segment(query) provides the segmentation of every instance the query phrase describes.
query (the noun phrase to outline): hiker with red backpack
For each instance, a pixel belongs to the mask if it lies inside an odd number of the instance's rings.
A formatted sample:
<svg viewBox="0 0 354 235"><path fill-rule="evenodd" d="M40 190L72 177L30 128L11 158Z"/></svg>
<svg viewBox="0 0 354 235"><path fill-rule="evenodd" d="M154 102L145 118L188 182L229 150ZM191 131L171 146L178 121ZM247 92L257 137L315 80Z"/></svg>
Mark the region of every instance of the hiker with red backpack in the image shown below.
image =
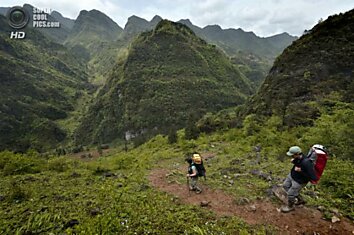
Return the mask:
<svg viewBox="0 0 354 235"><path fill-rule="evenodd" d="M194 191L198 194L202 192L201 188L198 185L198 178L202 176L206 177L205 176L205 170L202 159L199 153L195 153L191 156L193 157L187 157L186 160L189 164L187 178L188 185L189 187L189 191ZM190 182L189 180L190 178Z"/></svg>
<svg viewBox="0 0 354 235"><path fill-rule="evenodd" d="M326 164L327 158L327 154L324 149L323 145L315 145L311 147L308 156L303 155L301 148L297 146L290 147L287 153L288 156L292 157L291 161L294 165L291 170L291 171L283 183L283 187L287 193L288 204L282 207L281 211L285 213L289 212L295 209L295 205L305 204L304 200L300 194L301 189L310 181L314 184L317 183L323 171Z"/></svg>

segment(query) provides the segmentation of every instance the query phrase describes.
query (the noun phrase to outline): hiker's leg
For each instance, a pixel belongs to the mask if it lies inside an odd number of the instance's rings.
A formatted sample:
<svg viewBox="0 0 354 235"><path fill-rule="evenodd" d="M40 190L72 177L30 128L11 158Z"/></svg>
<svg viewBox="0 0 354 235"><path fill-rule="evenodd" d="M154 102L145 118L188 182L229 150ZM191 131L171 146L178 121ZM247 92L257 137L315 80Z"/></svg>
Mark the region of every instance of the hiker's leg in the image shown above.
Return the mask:
<svg viewBox="0 0 354 235"><path fill-rule="evenodd" d="M193 190L197 191L196 192L196 193L200 193L202 191L200 187L198 185L198 177L192 177L192 182L194 183L193 186Z"/></svg>
<svg viewBox="0 0 354 235"><path fill-rule="evenodd" d="M292 179L292 184L290 188L287 193L288 193L288 200L294 202L295 202L296 197L298 197L301 190L305 185L304 184L300 184L297 182L293 180Z"/></svg>
<svg viewBox="0 0 354 235"><path fill-rule="evenodd" d="M295 201L295 197L297 196L296 192L299 184L294 181L291 176L290 174L289 174L283 184L283 187L284 189L287 193L287 204L281 207L281 211L285 213L287 213L294 210L296 208L294 207Z"/></svg>
<svg viewBox="0 0 354 235"><path fill-rule="evenodd" d="M189 182L188 186L189 184L189 190L192 191L193 189L192 182L190 178Z"/></svg>
<svg viewBox="0 0 354 235"><path fill-rule="evenodd" d="M303 197L299 194L296 198L295 205L302 205L306 204L306 202Z"/></svg>
<svg viewBox="0 0 354 235"><path fill-rule="evenodd" d="M290 173L284 183L284 188L286 191L286 187L290 184L291 186L287 191L287 196L288 200L287 205L282 207L281 210L282 212L286 213L291 211L295 209L296 196L297 197L298 197L301 190L304 186L304 184L300 184L291 178L291 177Z"/></svg>
<svg viewBox="0 0 354 235"><path fill-rule="evenodd" d="M292 185L292 181L293 181L291 177L290 172L283 183L283 187L286 192L288 192Z"/></svg>
<svg viewBox="0 0 354 235"><path fill-rule="evenodd" d="M281 207L281 211L284 213L287 213L294 210L295 208L294 203L295 205L295 202L291 200L288 200L288 201L287 205Z"/></svg>
<svg viewBox="0 0 354 235"><path fill-rule="evenodd" d="M191 185L191 190L193 190L193 191L197 189L197 179L199 178L195 177L191 177L191 181L190 179Z"/></svg>
<svg viewBox="0 0 354 235"><path fill-rule="evenodd" d="M201 193L202 191L202 190L197 184L196 186L196 193Z"/></svg>

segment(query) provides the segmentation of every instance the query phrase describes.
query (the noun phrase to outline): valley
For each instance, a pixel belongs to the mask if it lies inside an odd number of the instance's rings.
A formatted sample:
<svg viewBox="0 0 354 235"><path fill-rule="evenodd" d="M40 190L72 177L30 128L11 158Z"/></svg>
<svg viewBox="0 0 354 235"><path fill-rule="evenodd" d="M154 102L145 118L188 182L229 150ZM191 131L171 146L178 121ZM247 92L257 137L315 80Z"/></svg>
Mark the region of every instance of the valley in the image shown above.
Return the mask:
<svg viewBox="0 0 354 235"><path fill-rule="evenodd" d="M219 25L195 26L188 18L173 22L157 15L148 21L133 14L123 28L99 10L81 10L76 20L63 17L60 12L54 11L47 15L48 20L58 21L63 27L52 29L25 27L25 40L11 40L7 35L12 31L4 15L6 8L0 7L0 234L296 234L352 234L354 230L354 177L353 173L354 131L354 63L354 10L331 16L316 25L298 38L285 33L263 38L241 29L222 29ZM302 193L308 204L287 214L280 213L281 203L271 191L282 184L292 166L286 153L290 146L299 145L305 154L313 144L321 144L327 147L329 154L327 165L319 184L307 184ZM207 181L200 180L203 191L200 195L187 190L185 158L195 152L200 152L205 161ZM25 3L24 8L33 15L33 6Z"/></svg>

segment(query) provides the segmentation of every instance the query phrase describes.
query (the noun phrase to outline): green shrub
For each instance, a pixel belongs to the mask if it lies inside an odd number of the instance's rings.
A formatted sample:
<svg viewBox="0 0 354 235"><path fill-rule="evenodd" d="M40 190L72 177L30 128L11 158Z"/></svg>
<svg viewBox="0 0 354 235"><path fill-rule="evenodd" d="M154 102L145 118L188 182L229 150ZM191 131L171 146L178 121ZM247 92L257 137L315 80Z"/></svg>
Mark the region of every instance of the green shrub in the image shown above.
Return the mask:
<svg viewBox="0 0 354 235"><path fill-rule="evenodd" d="M138 147L143 144L148 140L148 137L144 135L140 135L132 139L134 147Z"/></svg>
<svg viewBox="0 0 354 235"><path fill-rule="evenodd" d="M42 158L37 154L25 155L27 154L15 154L11 152L6 151L0 153L0 169L2 169L2 173L5 175L16 175L32 173L38 173L42 171L45 166L45 160Z"/></svg>
<svg viewBox="0 0 354 235"><path fill-rule="evenodd" d="M302 139L306 144L310 145L318 143L323 145L327 147L330 151L330 155L335 155L340 158L344 159L348 159L354 161L353 153L354 151L353 138L354 140L354 110L350 106L346 107L340 107L345 104L338 104L332 111L323 113L315 122L314 126L310 128L308 132L304 133L304 137Z"/></svg>
<svg viewBox="0 0 354 235"><path fill-rule="evenodd" d="M330 159L327 163L327 165L320 182L319 187L323 193L322 197L327 198L328 203L330 207L336 207L349 214L354 218L354 211L352 206L349 205L354 205L354 197L353 199L354 191L354 181L353 170L354 164L347 161L340 160L336 159Z"/></svg>
<svg viewBox="0 0 354 235"><path fill-rule="evenodd" d="M72 161L66 158L62 157L55 157L57 158L50 159L48 162L48 170L53 171L60 172L64 172L71 168Z"/></svg>
<svg viewBox="0 0 354 235"><path fill-rule="evenodd" d="M19 202L24 201L30 198L31 194L30 190L29 189L22 186L21 186L14 181L10 181L9 194L8 200L11 202L13 201L17 201Z"/></svg>
<svg viewBox="0 0 354 235"><path fill-rule="evenodd" d="M251 114L247 116L246 116L243 122L243 128L245 137L246 136L256 135L260 129L260 126L258 118L255 114Z"/></svg>
<svg viewBox="0 0 354 235"><path fill-rule="evenodd" d="M177 143L178 139L177 131L175 129L171 129L169 132L168 137L168 143L170 144Z"/></svg>
<svg viewBox="0 0 354 235"><path fill-rule="evenodd" d="M15 155L11 152L7 151L2 151L4 152L0 152L0 168L1 170L4 169L4 168L8 162L10 157L11 156Z"/></svg>
<svg viewBox="0 0 354 235"><path fill-rule="evenodd" d="M109 169L107 168L105 168L101 166L97 166L93 171L93 174L96 175L101 175L106 172L109 172Z"/></svg>

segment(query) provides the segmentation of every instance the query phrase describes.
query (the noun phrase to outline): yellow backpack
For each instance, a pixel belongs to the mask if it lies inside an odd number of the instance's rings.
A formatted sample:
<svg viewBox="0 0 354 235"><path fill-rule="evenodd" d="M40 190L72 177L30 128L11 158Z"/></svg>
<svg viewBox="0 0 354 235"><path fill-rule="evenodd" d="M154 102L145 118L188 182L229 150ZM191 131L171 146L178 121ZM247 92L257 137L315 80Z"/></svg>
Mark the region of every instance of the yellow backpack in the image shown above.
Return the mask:
<svg viewBox="0 0 354 235"><path fill-rule="evenodd" d="M192 159L195 164L202 164L202 157L198 154L193 154Z"/></svg>
<svg viewBox="0 0 354 235"><path fill-rule="evenodd" d="M193 163L191 164L194 165L196 167L197 171L197 173L198 177L202 177L203 176L206 180L206 170L203 164L203 161L201 156L199 155L201 154L193 154L192 159Z"/></svg>

